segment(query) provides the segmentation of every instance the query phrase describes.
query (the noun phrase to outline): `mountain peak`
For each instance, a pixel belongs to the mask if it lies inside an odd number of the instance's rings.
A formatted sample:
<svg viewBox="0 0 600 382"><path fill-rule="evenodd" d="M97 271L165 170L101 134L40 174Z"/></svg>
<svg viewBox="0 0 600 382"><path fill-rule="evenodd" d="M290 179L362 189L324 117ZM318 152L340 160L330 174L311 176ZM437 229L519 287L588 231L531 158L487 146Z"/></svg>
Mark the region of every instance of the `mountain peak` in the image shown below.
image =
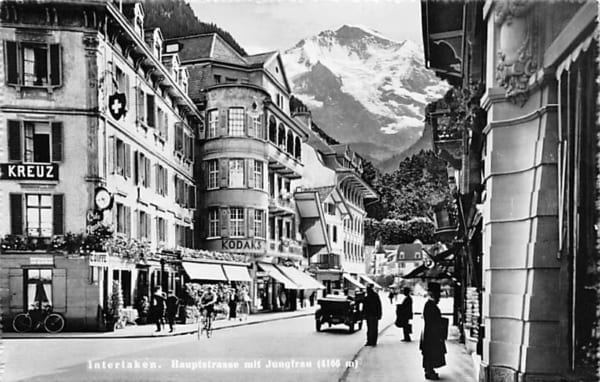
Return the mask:
<svg viewBox="0 0 600 382"><path fill-rule="evenodd" d="M338 28L335 32L338 38L359 38L371 36L379 39L391 42L397 42L383 35L379 32L365 26L358 25L345 24Z"/></svg>

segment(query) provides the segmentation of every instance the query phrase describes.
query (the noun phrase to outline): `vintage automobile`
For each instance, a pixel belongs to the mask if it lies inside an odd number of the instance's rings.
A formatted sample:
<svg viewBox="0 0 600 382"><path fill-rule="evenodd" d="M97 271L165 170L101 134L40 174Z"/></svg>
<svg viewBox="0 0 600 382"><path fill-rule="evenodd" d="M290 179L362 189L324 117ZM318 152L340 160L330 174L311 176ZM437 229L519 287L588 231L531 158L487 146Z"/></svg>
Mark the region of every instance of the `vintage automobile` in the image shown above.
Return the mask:
<svg viewBox="0 0 600 382"><path fill-rule="evenodd" d="M355 330L355 325L358 325L358 330L362 330L362 323L363 317L361 309L362 302L359 300L350 299L344 296L329 296L318 300L319 307L315 313L316 332L320 332L323 324L327 324L330 326L336 324L343 324L349 326L349 333L353 333Z"/></svg>

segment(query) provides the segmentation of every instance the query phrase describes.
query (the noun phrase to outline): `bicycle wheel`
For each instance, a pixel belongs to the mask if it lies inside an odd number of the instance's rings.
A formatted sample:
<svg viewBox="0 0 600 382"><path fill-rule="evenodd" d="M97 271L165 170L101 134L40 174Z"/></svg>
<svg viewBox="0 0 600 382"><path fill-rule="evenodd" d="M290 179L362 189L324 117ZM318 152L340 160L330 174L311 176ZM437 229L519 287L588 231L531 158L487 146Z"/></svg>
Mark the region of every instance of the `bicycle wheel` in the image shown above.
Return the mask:
<svg viewBox="0 0 600 382"><path fill-rule="evenodd" d="M210 338L212 334L212 319L207 321L206 332L207 338Z"/></svg>
<svg viewBox="0 0 600 382"><path fill-rule="evenodd" d="M60 314L56 313L51 313L45 318L43 322L44 328L48 333L57 333L62 331L64 327L65 323L64 318Z"/></svg>
<svg viewBox="0 0 600 382"><path fill-rule="evenodd" d="M32 320L30 316L26 313L19 313L14 317L13 322L13 329L18 333L27 332L31 330L32 326Z"/></svg>

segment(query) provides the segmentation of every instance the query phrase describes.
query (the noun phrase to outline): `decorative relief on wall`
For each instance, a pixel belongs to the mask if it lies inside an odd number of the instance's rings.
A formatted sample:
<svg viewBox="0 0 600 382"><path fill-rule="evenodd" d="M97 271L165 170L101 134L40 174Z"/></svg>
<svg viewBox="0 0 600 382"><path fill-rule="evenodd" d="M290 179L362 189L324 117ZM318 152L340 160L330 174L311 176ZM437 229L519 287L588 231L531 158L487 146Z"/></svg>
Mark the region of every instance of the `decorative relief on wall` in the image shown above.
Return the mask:
<svg viewBox="0 0 600 382"><path fill-rule="evenodd" d="M497 53L498 59L496 67L496 82L506 90L506 98L522 106L528 99L528 85L530 77L534 74L537 68L535 53L535 12L531 12L533 3L523 0L512 0L498 3L495 18L495 22L499 29L499 45Z"/></svg>

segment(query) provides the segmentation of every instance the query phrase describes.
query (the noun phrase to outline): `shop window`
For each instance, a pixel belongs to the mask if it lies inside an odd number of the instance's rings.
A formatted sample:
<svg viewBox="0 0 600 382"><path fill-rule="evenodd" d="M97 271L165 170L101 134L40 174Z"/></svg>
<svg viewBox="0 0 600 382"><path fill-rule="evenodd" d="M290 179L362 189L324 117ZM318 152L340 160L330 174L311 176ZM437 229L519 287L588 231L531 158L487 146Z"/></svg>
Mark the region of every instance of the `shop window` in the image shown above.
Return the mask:
<svg viewBox="0 0 600 382"><path fill-rule="evenodd" d="M262 161L254 160L254 166L253 170L254 174L254 183L253 187L257 189L261 189L261 191L264 187L263 163Z"/></svg>
<svg viewBox="0 0 600 382"><path fill-rule="evenodd" d="M52 196L48 194L26 194L26 218L27 236L45 237L50 237L53 233L53 221L52 200Z"/></svg>
<svg viewBox="0 0 600 382"><path fill-rule="evenodd" d="M60 45L56 44L33 43L25 42L5 41L5 49L6 77L8 85L31 87L55 87L61 85L61 50Z"/></svg>
<svg viewBox="0 0 600 382"><path fill-rule="evenodd" d="M271 116L269 119L269 141L276 144L277 142L277 126L275 118Z"/></svg>
<svg viewBox="0 0 600 382"><path fill-rule="evenodd" d="M213 138L217 136L218 126L219 122L219 118L218 116L219 114L217 109L213 109L208 111L207 116L208 125L207 134L207 138Z"/></svg>
<svg viewBox="0 0 600 382"><path fill-rule="evenodd" d="M230 237L245 237L245 226L244 209L237 207L231 207L230 210Z"/></svg>
<svg viewBox="0 0 600 382"><path fill-rule="evenodd" d="M254 235L257 237L264 237L264 215L262 210L254 210Z"/></svg>
<svg viewBox="0 0 600 382"><path fill-rule="evenodd" d="M244 121L245 117L244 108L237 107L233 108L228 108L228 132L229 136L244 136Z"/></svg>
<svg viewBox="0 0 600 382"><path fill-rule="evenodd" d="M244 187L244 159L230 159L229 162L229 187L234 188Z"/></svg>
<svg viewBox="0 0 600 382"><path fill-rule="evenodd" d="M29 310L51 307L53 305L52 286L52 269L26 269L26 273L27 299L26 303Z"/></svg>
<svg viewBox="0 0 600 382"><path fill-rule="evenodd" d="M218 208L211 208L210 210L209 208L208 219L208 237L211 238L218 237L219 235L219 212Z"/></svg>

